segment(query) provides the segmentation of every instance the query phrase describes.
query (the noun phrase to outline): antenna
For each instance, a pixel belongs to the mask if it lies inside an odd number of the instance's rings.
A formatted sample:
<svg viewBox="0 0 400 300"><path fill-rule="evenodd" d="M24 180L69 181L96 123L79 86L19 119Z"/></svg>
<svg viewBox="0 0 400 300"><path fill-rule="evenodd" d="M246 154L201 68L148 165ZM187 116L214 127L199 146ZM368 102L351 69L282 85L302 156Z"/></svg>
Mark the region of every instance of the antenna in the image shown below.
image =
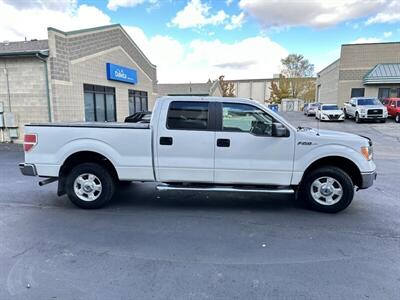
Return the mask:
<svg viewBox="0 0 400 300"><path fill-rule="evenodd" d="M320 115L318 119L317 117L317 136L321 135L320 134L320 121L321 117ZM317 112L320 108L320 104L318 104Z"/></svg>

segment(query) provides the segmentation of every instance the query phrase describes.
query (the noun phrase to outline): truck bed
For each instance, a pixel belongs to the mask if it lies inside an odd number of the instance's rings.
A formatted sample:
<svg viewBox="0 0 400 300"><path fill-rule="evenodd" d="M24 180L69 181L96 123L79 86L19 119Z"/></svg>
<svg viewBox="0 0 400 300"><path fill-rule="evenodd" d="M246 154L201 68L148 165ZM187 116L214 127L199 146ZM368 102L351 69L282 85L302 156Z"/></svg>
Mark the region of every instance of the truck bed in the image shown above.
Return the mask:
<svg viewBox="0 0 400 300"><path fill-rule="evenodd" d="M25 153L26 162L34 164L37 168L37 172L40 176L49 177L57 177L61 167L67 158L74 153L83 152L93 152L101 155L110 161L115 167L117 173L120 180L154 180L152 156L152 136L149 123L125 123L109 122L105 123L97 122L67 122L65 123L33 123L25 126L25 133L37 135L37 145L30 151Z"/></svg>

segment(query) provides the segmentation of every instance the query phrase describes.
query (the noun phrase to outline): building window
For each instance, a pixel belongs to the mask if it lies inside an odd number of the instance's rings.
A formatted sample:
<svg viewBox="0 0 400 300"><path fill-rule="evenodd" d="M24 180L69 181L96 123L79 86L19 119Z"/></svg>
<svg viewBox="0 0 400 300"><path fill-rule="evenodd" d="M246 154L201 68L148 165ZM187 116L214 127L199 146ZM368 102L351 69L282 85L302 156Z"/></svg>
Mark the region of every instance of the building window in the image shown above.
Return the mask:
<svg viewBox="0 0 400 300"><path fill-rule="evenodd" d="M351 98L356 97L364 97L364 95L365 89L363 88L352 88L351 91Z"/></svg>
<svg viewBox="0 0 400 300"><path fill-rule="evenodd" d="M378 91L378 98L381 100L387 98L391 97L390 96L390 90L392 89L388 88L379 88Z"/></svg>
<svg viewBox="0 0 400 300"><path fill-rule="evenodd" d="M144 91L128 90L129 100L129 111L130 115L131 115L137 112L146 111L148 110L148 93Z"/></svg>
<svg viewBox="0 0 400 300"><path fill-rule="evenodd" d="M88 122L92 121L105 122L116 122L116 111L115 88L103 86L92 85L88 84L84 84L84 92L85 114L85 120Z"/></svg>

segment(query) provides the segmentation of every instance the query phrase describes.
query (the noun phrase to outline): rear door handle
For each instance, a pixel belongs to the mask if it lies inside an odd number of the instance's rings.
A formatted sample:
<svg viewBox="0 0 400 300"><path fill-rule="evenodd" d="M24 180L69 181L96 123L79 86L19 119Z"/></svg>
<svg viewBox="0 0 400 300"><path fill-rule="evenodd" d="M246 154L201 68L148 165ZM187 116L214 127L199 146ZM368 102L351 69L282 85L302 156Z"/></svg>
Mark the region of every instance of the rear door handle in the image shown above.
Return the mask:
<svg viewBox="0 0 400 300"><path fill-rule="evenodd" d="M171 137L160 137L160 145L172 145L173 143L173 138Z"/></svg>
<svg viewBox="0 0 400 300"><path fill-rule="evenodd" d="M230 147L230 139L217 139L217 147Z"/></svg>

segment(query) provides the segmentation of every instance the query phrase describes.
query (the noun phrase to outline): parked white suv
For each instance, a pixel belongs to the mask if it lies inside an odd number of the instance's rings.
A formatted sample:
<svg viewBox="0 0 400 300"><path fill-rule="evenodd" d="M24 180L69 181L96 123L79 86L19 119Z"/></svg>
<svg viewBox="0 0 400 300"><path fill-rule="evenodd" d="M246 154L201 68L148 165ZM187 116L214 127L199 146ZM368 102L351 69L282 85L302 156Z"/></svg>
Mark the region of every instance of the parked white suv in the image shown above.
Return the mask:
<svg viewBox="0 0 400 300"><path fill-rule="evenodd" d="M315 118L318 119L322 121L344 121L345 117L344 112L335 104L320 104L317 110Z"/></svg>
<svg viewBox="0 0 400 300"><path fill-rule="evenodd" d="M215 97L161 97L157 101L149 123L54 123L26 125L24 138L25 162L19 165L23 175L47 177L41 184L58 181L58 195L67 194L72 202L81 208L99 208L111 201L119 181L157 181L159 190L178 190L230 192L295 193L312 208L324 212L337 212L347 207L352 201L355 187L362 189L370 187L376 177L375 166L372 155L372 142L367 138L353 134L308 128L295 128L279 115L260 103L246 99Z"/></svg>
<svg viewBox="0 0 400 300"><path fill-rule="evenodd" d="M363 120L378 120L383 123L386 122L388 115L387 109L377 98L369 97L356 97L351 99L348 103L345 103L344 108L345 118L354 118L357 123L359 123Z"/></svg>

